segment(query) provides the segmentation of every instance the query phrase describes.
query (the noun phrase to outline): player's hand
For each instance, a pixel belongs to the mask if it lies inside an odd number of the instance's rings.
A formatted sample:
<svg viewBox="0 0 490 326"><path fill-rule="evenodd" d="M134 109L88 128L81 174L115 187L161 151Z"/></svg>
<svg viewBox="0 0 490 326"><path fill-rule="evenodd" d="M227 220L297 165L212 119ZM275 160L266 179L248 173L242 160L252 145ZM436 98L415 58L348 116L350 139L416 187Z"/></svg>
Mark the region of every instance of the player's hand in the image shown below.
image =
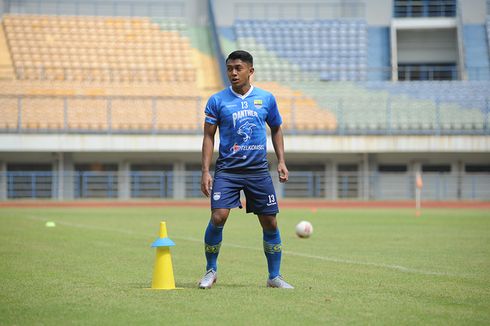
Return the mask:
<svg viewBox="0 0 490 326"><path fill-rule="evenodd" d="M201 182L201 190L203 194L207 197L210 197L210 195L212 187L212 178L209 172L204 172L202 173Z"/></svg>
<svg viewBox="0 0 490 326"><path fill-rule="evenodd" d="M279 182L281 183L285 183L288 181L289 173L285 163L279 163L278 166Z"/></svg>

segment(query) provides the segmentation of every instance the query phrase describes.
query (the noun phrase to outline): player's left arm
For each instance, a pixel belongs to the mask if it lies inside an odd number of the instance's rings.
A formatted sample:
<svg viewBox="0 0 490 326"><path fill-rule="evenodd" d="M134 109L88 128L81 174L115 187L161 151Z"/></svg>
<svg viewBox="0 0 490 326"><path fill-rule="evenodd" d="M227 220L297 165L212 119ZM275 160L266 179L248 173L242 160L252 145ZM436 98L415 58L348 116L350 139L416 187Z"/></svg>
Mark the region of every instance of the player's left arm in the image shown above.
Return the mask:
<svg viewBox="0 0 490 326"><path fill-rule="evenodd" d="M284 144L283 133L280 125L276 126L270 127L271 131L271 136L273 145L278 161L278 165L277 169L279 176L279 180L282 184L288 181L289 173L285 161Z"/></svg>

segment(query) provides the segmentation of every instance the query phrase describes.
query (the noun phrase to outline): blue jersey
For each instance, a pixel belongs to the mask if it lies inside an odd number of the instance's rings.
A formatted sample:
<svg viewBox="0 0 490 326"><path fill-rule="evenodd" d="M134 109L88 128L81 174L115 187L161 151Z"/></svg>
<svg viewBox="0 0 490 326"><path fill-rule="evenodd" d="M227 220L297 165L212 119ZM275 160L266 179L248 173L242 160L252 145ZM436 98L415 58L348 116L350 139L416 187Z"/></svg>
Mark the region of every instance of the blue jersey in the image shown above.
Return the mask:
<svg viewBox="0 0 490 326"><path fill-rule="evenodd" d="M218 125L220 138L219 155L216 164L216 173L223 172L237 173L244 172L268 172L267 151L267 142L266 123L271 127L281 126L282 122L274 96L269 92L252 86L246 94L242 95L234 92L231 87L213 95L209 98L205 110L205 122Z"/></svg>

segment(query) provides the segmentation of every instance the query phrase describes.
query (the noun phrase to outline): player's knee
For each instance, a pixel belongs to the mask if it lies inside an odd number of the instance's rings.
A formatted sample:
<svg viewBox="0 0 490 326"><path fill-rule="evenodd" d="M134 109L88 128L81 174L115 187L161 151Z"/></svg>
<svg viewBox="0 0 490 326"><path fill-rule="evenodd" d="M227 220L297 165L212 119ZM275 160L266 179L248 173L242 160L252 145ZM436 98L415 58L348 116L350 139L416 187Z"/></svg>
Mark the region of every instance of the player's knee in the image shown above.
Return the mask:
<svg viewBox="0 0 490 326"><path fill-rule="evenodd" d="M273 231L277 229L277 220L275 216L276 215L269 215L265 216L261 216L259 217L262 227L264 230Z"/></svg>
<svg viewBox="0 0 490 326"><path fill-rule="evenodd" d="M229 212L230 211L217 209L212 211L211 218L212 223L217 226L222 226L225 224L229 214Z"/></svg>
<svg viewBox="0 0 490 326"><path fill-rule="evenodd" d="M277 228L277 224L274 220L274 222L272 222L268 224L263 225L263 229L269 231L275 231Z"/></svg>

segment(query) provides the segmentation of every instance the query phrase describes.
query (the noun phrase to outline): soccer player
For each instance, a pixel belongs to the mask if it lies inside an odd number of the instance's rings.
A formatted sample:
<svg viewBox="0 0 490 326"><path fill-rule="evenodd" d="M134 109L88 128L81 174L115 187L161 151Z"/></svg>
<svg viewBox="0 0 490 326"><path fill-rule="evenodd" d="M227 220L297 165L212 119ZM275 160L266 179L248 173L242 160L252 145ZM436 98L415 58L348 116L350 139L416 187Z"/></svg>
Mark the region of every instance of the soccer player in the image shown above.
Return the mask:
<svg viewBox="0 0 490 326"><path fill-rule="evenodd" d="M242 208L240 200L240 190L244 191L246 198L246 211L257 215L263 230L263 240L264 252L267 260L269 276L266 285L270 287L293 289L291 285L284 281L280 273L281 254L282 250L280 234L277 224L276 215L279 211L276 194L269 171L266 155L266 124L270 127L272 141L278 161L279 182L283 183L288 181L288 170L285 164L283 134L281 128L282 121L274 96L268 92L251 85L250 78L254 72L253 57L247 51L233 51L226 60L227 74L231 86L211 96L206 104L202 156L202 167L201 190L211 201L211 218L205 232L205 254L207 262L206 272L199 284L199 288L210 289L217 280L217 260L222 240L222 232L231 209L237 207ZM214 181L209 172L214 146L214 137L218 127L220 137L219 156L216 162Z"/></svg>

